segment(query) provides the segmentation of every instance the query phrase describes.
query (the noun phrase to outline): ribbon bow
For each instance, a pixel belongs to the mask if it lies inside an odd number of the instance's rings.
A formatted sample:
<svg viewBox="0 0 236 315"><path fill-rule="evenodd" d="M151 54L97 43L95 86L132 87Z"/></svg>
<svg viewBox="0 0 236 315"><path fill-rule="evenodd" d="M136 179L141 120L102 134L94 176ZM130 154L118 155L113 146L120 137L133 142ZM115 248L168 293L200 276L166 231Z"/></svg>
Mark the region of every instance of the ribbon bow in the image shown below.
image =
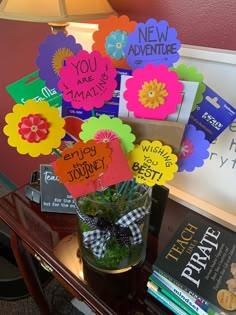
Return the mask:
<svg viewBox="0 0 236 315"><path fill-rule="evenodd" d="M123 216L119 219L113 224L107 222L102 228L97 219L92 219L88 217L83 214L77 208L77 213L82 221L88 224L92 227L96 227L94 230L83 232L83 241L86 248L90 248L95 256L99 258L104 257L106 249L107 242L113 235L118 239L120 238L126 244L130 242L133 245L137 245L142 243L142 235L139 228L138 223L144 219L144 217L150 213L150 207L147 209L143 207L139 207L131 211Z"/></svg>

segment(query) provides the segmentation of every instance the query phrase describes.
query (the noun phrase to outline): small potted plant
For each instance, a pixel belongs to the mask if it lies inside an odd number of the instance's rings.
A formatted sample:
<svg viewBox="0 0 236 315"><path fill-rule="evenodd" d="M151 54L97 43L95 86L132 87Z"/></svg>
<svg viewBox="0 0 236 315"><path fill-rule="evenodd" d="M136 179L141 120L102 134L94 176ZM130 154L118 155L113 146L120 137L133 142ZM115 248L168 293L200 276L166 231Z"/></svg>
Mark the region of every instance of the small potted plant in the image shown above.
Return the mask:
<svg viewBox="0 0 236 315"><path fill-rule="evenodd" d="M138 184L133 180L123 182L106 188L102 191L96 191L77 199L77 212L79 220L80 244L81 255L85 261L98 270L109 273L116 273L126 271L139 264L144 260L146 253L146 244L151 203L151 188L145 185Z"/></svg>

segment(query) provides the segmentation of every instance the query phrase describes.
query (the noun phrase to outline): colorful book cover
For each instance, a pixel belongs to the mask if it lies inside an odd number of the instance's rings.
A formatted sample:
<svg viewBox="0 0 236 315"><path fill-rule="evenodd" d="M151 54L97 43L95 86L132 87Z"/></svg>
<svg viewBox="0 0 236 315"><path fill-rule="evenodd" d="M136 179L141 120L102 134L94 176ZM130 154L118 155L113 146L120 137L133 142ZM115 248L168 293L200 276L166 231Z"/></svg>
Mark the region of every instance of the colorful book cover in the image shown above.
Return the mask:
<svg viewBox="0 0 236 315"><path fill-rule="evenodd" d="M196 314L201 315L221 315L213 309L210 304L206 303L201 300L196 298L180 288L172 282L167 279L161 275L154 271L150 277L149 276L149 280L156 284L158 286L167 290L172 294L174 295L183 302L188 305L189 308L196 312Z"/></svg>
<svg viewBox="0 0 236 315"><path fill-rule="evenodd" d="M210 303L214 310L221 315L229 314L236 315L236 248L235 233L223 226L198 214L191 213L177 231L172 239L153 264L153 269L171 281L189 294L199 299L200 301Z"/></svg>
<svg viewBox="0 0 236 315"><path fill-rule="evenodd" d="M163 286L155 285L157 284L150 280L149 280L147 284L147 287L153 291L157 293L161 293L163 295L171 301L176 305L181 308L181 310L185 311L188 315L199 315L194 311L185 303L174 294Z"/></svg>
<svg viewBox="0 0 236 315"><path fill-rule="evenodd" d="M183 310L177 305L170 300L164 295L158 291L156 292L149 288L147 290L149 294L150 294L157 300L170 310L175 314L178 315L190 315L187 313Z"/></svg>

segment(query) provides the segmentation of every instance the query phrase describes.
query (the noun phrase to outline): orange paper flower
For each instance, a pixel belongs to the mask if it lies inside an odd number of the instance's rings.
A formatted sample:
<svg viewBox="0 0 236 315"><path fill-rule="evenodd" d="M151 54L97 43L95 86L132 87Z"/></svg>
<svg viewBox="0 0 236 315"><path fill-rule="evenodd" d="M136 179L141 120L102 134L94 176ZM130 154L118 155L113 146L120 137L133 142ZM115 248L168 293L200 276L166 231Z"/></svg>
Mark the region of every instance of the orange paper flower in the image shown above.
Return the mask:
<svg viewBox="0 0 236 315"><path fill-rule="evenodd" d="M111 16L107 19L100 22L98 27L99 27L98 31L94 32L93 36L94 42L93 47L92 45L92 50L97 50L104 56L110 57L112 61L112 65L116 68L121 68L130 69L131 67L127 65L126 60L126 56L123 49L126 44L126 39L128 34L134 31L137 22L128 20L130 19L124 15L119 17L115 16Z"/></svg>
<svg viewBox="0 0 236 315"><path fill-rule="evenodd" d="M69 185L84 184L88 183L98 178L102 174L106 171L107 167L111 161L111 150L106 143L98 143L94 140L90 140L85 143L81 142L76 142L72 148L65 149L62 153L62 157L56 160L56 165L55 174L59 177L60 181Z"/></svg>

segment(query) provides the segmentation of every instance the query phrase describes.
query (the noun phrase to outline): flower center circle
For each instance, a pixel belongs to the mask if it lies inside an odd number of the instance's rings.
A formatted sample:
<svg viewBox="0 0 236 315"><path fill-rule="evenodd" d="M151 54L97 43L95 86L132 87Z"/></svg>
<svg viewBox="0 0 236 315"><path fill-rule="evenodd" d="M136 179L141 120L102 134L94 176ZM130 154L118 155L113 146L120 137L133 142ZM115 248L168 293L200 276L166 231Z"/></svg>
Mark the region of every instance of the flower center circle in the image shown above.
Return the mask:
<svg viewBox="0 0 236 315"><path fill-rule="evenodd" d="M74 53L68 48L59 48L61 49L56 50L52 58L52 67L54 71L58 76L59 74L60 69L64 66L64 61L69 57L74 55Z"/></svg>
<svg viewBox="0 0 236 315"><path fill-rule="evenodd" d="M122 46L123 45L119 42L117 43L116 44L116 48L120 49Z"/></svg>
<svg viewBox="0 0 236 315"><path fill-rule="evenodd" d="M152 109L156 109L157 108L165 103L165 98L168 94L167 90L164 88L166 87L165 83L159 82L155 79L153 80L148 81L150 82L144 82L141 89L138 91L139 101L144 107Z"/></svg>
<svg viewBox="0 0 236 315"><path fill-rule="evenodd" d="M36 132L38 130L37 126L32 126L31 129L32 132Z"/></svg>
<svg viewBox="0 0 236 315"><path fill-rule="evenodd" d="M151 98L155 96L155 92L154 91L150 91L148 94L149 97Z"/></svg>

